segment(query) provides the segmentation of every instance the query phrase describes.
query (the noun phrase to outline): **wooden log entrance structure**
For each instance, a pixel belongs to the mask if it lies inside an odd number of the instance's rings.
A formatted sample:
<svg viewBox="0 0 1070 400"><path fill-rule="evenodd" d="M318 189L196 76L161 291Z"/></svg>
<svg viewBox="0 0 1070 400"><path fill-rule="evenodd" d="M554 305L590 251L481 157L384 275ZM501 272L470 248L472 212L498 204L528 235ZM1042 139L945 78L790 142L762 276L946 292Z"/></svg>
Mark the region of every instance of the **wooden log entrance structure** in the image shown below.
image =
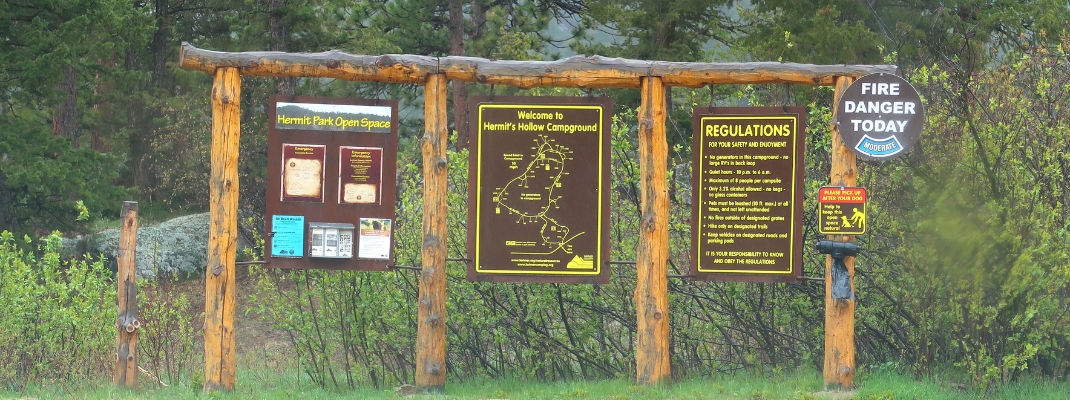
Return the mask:
<svg viewBox="0 0 1070 400"><path fill-rule="evenodd" d="M447 80L522 87L621 88L640 89L639 136L641 195L640 237L636 257L638 282L634 294L638 319L636 359L638 384L654 384L667 381L670 375L669 350L669 314L667 288L668 218L669 214L666 165L665 104L666 86L695 88L718 84L787 84L835 86L837 99L851 80L872 73L896 73L896 67L888 65L815 65L769 62L747 63L686 63L579 56L557 61L496 61L467 57L436 57L413 55L353 55L337 51L317 53L249 52L231 53L198 49L184 42L180 52L180 66L214 75L212 94L213 119L210 188L210 233L206 276L205 360L204 390L233 390L235 382L234 316L235 296L235 253L237 237L237 160L239 129L240 76L306 77L423 85L425 89L425 126L422 140L424 205L415 379L418 388L425 391L442 391L445 385L446 301L446 195ZM825 381L828 388L852 388L854 368L853 300L831 300L826 293L827 335L825 354ZM842 143L837 134L833 135L832 185L855 185L855 157Z"/></svg>

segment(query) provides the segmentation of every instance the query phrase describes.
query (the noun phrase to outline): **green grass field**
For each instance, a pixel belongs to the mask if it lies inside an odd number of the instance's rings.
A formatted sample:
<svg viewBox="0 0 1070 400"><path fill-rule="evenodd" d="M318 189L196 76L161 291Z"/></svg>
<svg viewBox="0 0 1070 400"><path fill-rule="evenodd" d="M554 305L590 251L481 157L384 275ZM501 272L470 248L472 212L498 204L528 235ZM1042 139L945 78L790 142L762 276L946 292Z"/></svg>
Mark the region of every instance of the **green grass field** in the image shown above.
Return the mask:
<svg viewBox="0 0 1070 400"><path fill-rule="evenodd" d="M868 400L915 399L933 400L950 399L1070 399L1070 384L1063 382L1026 381L997 387L987 393L969 389L950 380L935 379L917 380L905 375L891 372L881 372L867 375L858 380L858 389L852 393L823 392L821 376L815 372L800 371L782 374L720 376L708 379L696 379L652 387L640 387L627 380L580 381L543 383L508 380L448 383L445 394L412 396L423 399L607 399L619 400L668 399L860 399ZM119 389L105 382L46 388L34 388L21 392L0 392L0 398L150 399L396 399L407 397L395 392L394 388L377 389L366 387L350 390L324 390L306 380L298 380L297 375L280 375L273 373L239 372L237 389L230 393L202 393L200 386L155 387L142 379L144 387L137 390Z"/></svg>

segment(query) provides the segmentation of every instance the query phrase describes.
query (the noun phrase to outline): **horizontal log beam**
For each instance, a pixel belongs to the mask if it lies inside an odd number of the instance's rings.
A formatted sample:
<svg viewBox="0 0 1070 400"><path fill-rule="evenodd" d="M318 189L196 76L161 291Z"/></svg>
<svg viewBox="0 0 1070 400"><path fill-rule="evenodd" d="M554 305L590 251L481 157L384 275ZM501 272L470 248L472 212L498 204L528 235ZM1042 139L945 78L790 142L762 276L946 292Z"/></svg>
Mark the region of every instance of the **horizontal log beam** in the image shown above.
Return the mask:
<svg viewBox="0 0 1070 400"><path fill-rule="evenodd" d="M371 81L395 83L410 83L423 84L428 74L434 74L438 67L438 59L434 57L407 55L387 55L379 56L353 55L335 50L318 53L254 52L222 52L199 49L185 42L181 46L179 58L181 67L213 74L217 68L237 68L241 75L257 76L334 78L356 81Z"/></svg>
<svg viewBox="0 0 1070 400"><path fill-rule="evenodd" d="M790 83L808 85L833 85L837 76L857 78L872 73L897 73L894 65L821 65L769 62L737 63L710 63L650 61L580 55L557 61L527 61L493 60L460 56L438 57L411 55L354 55L335 50L319 53L251 52L222 52L200 49L183 42L180 52L180 65L184 68L214 74L217 68L237 68L242 75L288 77L316 77L394 83L423 84L430 74L446 74L446 79L521 87L640 88L640 78L651 76L661 77L666 86L700 87L713 84L753 84Z"/></svg>

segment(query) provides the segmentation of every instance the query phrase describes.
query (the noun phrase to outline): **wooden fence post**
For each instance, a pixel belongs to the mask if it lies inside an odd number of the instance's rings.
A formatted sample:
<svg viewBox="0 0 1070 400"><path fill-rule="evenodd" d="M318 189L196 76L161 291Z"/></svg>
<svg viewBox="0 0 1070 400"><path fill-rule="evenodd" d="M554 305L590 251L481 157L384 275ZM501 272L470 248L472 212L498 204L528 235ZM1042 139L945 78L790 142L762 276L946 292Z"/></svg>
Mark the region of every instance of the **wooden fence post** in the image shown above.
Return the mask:
<svg viewBox="0 0 1070 400"><path fill-rule="evenodd" d="M825 388L829 390L854 390L855 354L854 310L856 305L854 299L833 299L831 294L833 258L828 254L826 261L825 286L825 343L823 372ZM856 157L851 148L844 144L834 121L831 127L831 157L830 186L857 186L857 168ZM837 120L839 100L844 92L856 78L838 76L835 80L834 108L833 121ZM845 257L844 261L848 270L852 292L854 292L854 257ZM854 235L829 235L829 240L854 241Z"/></svg>
<svg viewBox="0 0 1070 400"><path fill-rule="evenodd" d="M447 162L446 147L447 143L446 78L444 74L429 74L425 86L425 129L422 141L423 173L423 235L421 255L422 265L418 287L418 324L416 350L416 365L415 380L418 392L444 392L446 372L445 356L446 334L446 218Z"/></svg>
<svg viewBox="0 0 1070 400"><path fill-rule="evenodd" d="M669 316L667 290L668 230L668 196L666 179L667 147L665 132L665 87L660 77L643 77L641 81L641 101L638 140L640 170L641 214L639 238L636 257L637 283L634 294L637 316L637 338L636 342L637 384L655 384L670 378L669 337Z"/></svg>
<svg viewBox="0 0 1070 400"><path fill-rule="evenodd" d="M117 327L117 341L116 364L113 379L114 383L120 387L137 388L137 373L136 346L138 338L139 329L141 325L138 311L136 277L136 255L138 220L138 202L126 201L122 204L121 217L122 224L120 230L119 251L117 259L118 308Z"/></svg>
<svg viewBox="0 0 1070 400"><path fill-rule="evenodd" d="M210 215L207 257L204 334L205 352L204 391L233 390L235 384L236 362L234 324L235 300L235 259L237 243L238 179L237 169L240 127L240 75L238 69L228 67L216 69L212 93L212 149L210 173Z"/></svg>

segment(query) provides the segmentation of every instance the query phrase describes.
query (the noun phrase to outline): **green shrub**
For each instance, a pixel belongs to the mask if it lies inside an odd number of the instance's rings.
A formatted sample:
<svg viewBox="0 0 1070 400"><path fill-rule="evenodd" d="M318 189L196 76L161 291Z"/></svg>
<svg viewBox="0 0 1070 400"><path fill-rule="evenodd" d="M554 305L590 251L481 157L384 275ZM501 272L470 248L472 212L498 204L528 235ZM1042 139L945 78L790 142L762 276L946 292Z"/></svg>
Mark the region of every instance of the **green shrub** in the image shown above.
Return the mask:
<svg viewBox="0 0 1070 400"><path fill-rule="evenodd" d="M927 101L927 132L913 153L903 161L870 165L861 178L873 183L871 197L880 201L873 234L865 238L869 252L860 263L862 293L872 293L859 309L859 320L873 329L859 336L879 344L873 358L900 359L920 376L954 365L976 388L991 389L994 385L1011 382L1028 372L1050 377L1066 377L1070 371L1070 262L1070 221L1066 206L1070 187L1070 116L1065 105L1070 103L1070 63L1064 50L1070 47L1070 35L1064 35L1062 47L1031 49L974 76L966 83L955 82L940 65L916 71L913 79Z"/></svg>
<svg viewBox="0 0 1070 400"><path fill-rule="evenodd" d="M51 382L69 382L78 379L99 379L108 375L114 365L116 291L112 274L101 260L62 261L58 253L61 237L55 233L39 241L36 251L25 251L10 232L4 231L0 236L0 302L0 360L0 385L11 390L19 390L29 385ZM33 241L26 236L23 244L31 246Z"/></svg>
<svg viewBox="0 0 1070 400"><path fill-rule="evenodd" d="M141 316L142 326L137 347L138 353L137 361L157 379L148 379L154 385L166 384L171 386L188 381L183 379L191 376L194 369L203 368L194 362L197 351L198 336L202 332L194 330L194 320L203 317L194 312L194 308L185 293L176 293L175 288L177 277L171 276L156 280L143 280L139 282L139 309Z"/></svg>

